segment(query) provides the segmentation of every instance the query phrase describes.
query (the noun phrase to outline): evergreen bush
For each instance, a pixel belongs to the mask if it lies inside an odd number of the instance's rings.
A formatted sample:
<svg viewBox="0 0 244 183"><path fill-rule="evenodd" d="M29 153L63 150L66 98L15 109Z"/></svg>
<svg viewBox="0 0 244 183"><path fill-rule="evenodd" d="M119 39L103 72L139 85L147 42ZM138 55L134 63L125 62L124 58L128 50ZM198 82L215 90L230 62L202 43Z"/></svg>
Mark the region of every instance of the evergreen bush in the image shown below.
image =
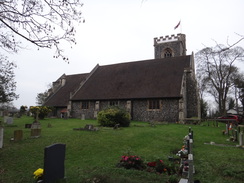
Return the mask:
<svg viewBox="0 0 244 183"><path fill-rule="evenodd" d="M97 120L98 118L98 123L103 126L109 127L113 127L117 124L122 127L128 127L130 124L130 114L124 110L120 108L116 107L112 107L108 108L99 112L98 115Z"/></svg>

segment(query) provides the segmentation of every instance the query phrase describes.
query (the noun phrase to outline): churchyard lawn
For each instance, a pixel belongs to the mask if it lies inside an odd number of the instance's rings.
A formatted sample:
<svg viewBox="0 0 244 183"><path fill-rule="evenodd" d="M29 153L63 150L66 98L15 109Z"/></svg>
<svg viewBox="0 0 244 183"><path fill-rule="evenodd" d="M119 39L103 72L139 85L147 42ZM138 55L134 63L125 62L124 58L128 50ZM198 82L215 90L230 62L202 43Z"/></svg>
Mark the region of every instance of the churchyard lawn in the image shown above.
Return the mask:
<svg viewBox="0 0 244 183"><path fill-rule="evenodd" d="M181 149L183 138L188 132L190 126L194 133L194 143L193 148L195 172L194 179L199 180L203 183L227 183L231 182L236 183L241 183L244 178L244 148L231 147L238 144L238 142L228 142L229 136L223 135L222 131L226 129L224 123L219 123L219 127L215 127L210 123L202 123L198 125L166 124L156 124L154 128L148 123L132 121L130 127L116 129L99 127L96 120L64 119L48 119L40 120L41 126L41 134L39 138L30 138L31 128L25 128L25 124L29 124L33 122L33 118L24 116L20 118L14 118L13 125L5 125L4 129L3 148L0 149L0 183L29 183L34 182L33 176L33 172L39 168L43 168L44 156L44 147L57 143L66 144L65 161L65 171L66 183L80 183L84 182L89 183L93 182L100 183L145 183L167 182L176 178L165 174L157 174L144 171L123 169L116 166L122 156L128 154L140 156L146 163L158 159L166 161L173 151ZM99 131L73 130L75 128L84 128L86 124L91 124L98 127ZM22 140L18 141L10 140L13 138L15 130L23 130L23 135ZM217 144L224 144L230 146L220 146L203 144L213 142Z"/></svg>

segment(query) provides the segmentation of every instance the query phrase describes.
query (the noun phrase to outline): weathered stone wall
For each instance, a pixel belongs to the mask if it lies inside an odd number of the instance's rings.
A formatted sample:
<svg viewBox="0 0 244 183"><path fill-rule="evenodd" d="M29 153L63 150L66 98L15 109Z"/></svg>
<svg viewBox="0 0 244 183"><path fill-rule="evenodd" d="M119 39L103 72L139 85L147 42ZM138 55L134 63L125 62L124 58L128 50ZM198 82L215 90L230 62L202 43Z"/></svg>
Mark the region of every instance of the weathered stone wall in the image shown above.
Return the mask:
<svg viewBox="0 0 244 183"><path fill-rule="evenodd" d="M148 110L148 101L146 100L133 100L132 103L132 107L131 114L132 120L141 121L161 121L174 122L178 122L179 118L179 103L178 99L174 99L170 100L169 99L166 99L162 100L162 109L160 110ZM75 118L81 118L83 114L86 120L87 119L94 119L96 118L94 114L95 110L95 101L90 101L89 104L89 109L81 109L81 102L77 101L73 101L75 102L72 102L72 111L71 116ZM109 101L100 101L99 104L99 111L100 111L109 107ZM119 101L119 107L126 109L127 102L126 100L123 100Z"/></svg>
<svg viewBox="0 0 244 183"><path fill-rule="evenodd" d="M84 115L85 119L94 119L94 115L95 101L90 101L89 104L89 109L81 109L81 101L74 101L72 102L71 111L71 117L76 118L82 118L82 115Z"/></svg>
<svg viewBox="0 0 244 183"><path fill-rule="evenodd" d="M177 43L179 44L175 44L170 42L168 43L166 43L155 46L155 58L162 58L161 55L164 49L168 48L172 49L173 53L173 55L174 57L179 56L181 55L179 54L183 51L182 50L179 45L181 44ZM179 42L178 40L177 42Z"/></svg>
<svg viewBox="0 0 244 183"><path fill-rule="evenodd" d="M96 119L95 105L96 101L89 101L89 109L81 109L81 101L73 101L72 104L72 109L71 116L74 118L81 118L83 114L85 118L86 119ZM99 101L99 111L96 112L98 112L109 107L109 101ZM125 110L126 105L126 101L119 101L119 107L124 108Z"/></svg>
<svg viewBox="0 0 244 183"><path fill-rule="evenodd" d="M163 99L165 100L162 100L162 109L160 110L148 110L148 105L147 100L137 100L133 101L132 114L133 120L140 121L161 121L174 122L178 122L179 112L179 101L176 99L171 100L167 99Z"/></svg>
<svg viewBox="0 0 244 183"><path fill-rule="evenodd" d="M179 56L186 55L186 43L185 45L186 39L184 34L177 34L179 35L174 35L157 38L154 38L154 43L155 51L154 49L155 54L155 58L162 58L162 53L164 49L169 48L173 51L173 57Z"/></svg>
<svg viewBox="0 0 244 183"><path fill-rule="evenodd" d="M189 118L194 117L198 117L199 111L200 110L199 107L198 93L196 80L193 78L192 73L193 72L187 72L186 75L186 91L187 109L187 116L185 117Z"/></svg>

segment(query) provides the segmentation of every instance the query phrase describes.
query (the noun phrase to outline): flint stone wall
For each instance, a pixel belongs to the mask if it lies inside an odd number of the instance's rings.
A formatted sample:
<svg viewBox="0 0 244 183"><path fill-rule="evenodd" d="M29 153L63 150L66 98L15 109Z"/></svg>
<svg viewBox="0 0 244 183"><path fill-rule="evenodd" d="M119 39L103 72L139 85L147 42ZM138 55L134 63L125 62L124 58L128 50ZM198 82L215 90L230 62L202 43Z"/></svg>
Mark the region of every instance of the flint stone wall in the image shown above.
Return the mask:
<svg viewBox="0 0 244 183"><path fill-rule="evenodd" d="M200 116L199 115L199 108L198 97L197 86L196 82L193 78L191 74L193 73L187 73L186 78L186 90L187 106L187 118L196 117Z"/></svg>
<svg viewBox="0 0 244 183"><path fill-rule="evenodd" d="M119 103L119 107L120 107L128 111L132 111L130 112L131 114L132 120L141 121L161 121L174 122L178 122L179 118L179 100L177 99L162 99L162 109L160 110L148 110L148 100L135 100L131 101L131 109L126 108L127 102L127 100L120 100ZM96 101L89 101L89 109L81 109L81 101L73 101L72 104L72 111L71 116L74 118L82 118L82 115L84 115L86 120L87 119L96 119L95 113L96 113L95 109L95 105ZM109 102L111 101L99 101L99 111L97 111L97 113L100 111L109 107Z"/></svg>

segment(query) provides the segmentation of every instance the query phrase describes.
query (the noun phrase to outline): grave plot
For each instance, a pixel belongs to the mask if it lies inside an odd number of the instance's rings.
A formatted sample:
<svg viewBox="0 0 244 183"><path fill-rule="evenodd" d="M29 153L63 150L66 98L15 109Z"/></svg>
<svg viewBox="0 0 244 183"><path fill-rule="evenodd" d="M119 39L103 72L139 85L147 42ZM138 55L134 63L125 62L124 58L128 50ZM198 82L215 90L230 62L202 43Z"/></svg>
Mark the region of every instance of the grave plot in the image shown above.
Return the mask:
<svg viewBox="0 0 244 183"><path fill-rule="evenodd" d="M191 128L189 128L189 133L184 138L184 142L183 148L176 154L181 157L181 159L180 168L182 173L182 177L179 182L180 183L194 183L194 180L193 175L195 172L195 170L193 160L193 132Z"/></svg>
<svg viewBox="0 0 244 183"><path fill-rule="evenodd" d="M65 164L64 166L65 157L66 145L64 144L52 144L54 145L47 146L44 150L44 169L37 169L34 173L36 180L37 178L36 182L41 183L47 183L60 182L65 181Z"/></svg>
<svg viewBox="0 0 244 183"><path fill-rule="evenodd" d="M95 125L87 124L86 124L84 128L73 128L73 130L77 130L80 131L78 130L83 131L96 131L100 130L96 127L93 126Z"/></svg>

